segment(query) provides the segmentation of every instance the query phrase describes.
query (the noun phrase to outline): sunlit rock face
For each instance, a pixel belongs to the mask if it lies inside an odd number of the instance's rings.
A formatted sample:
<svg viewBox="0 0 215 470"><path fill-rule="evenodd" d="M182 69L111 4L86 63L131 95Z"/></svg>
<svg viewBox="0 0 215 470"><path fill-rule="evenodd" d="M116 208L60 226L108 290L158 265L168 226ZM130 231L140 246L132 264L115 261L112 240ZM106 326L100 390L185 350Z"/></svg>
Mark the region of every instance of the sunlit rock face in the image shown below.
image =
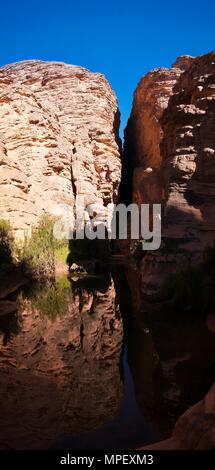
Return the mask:
<svg viewBox="0 0 215 470"><path fill-rule="evenodd" d="M174 93L170 99L168 106L160 121L163 129L163 139L161 143L162 164L161 168L163 195L163 203L164 209L162 221L163 232L162 230L163 246L157 253L151 253L142 261L143 283L143 291L152 294L156 292L166 275L168 276L177 269L183 269L190 264L201 262L203 251L209 246L213 246L215 239L215 228L214 205L215 162L213 157L215 153L215 139L214 135L215 121L215 53L211 53L192 60L190 67L181 75L174 89Z"/></svg>
<svg viewBox="0 0 215 470"><path fill-rule="evenodd" d="M191 65L188 69L180 78L174 89L174 94L169 101L169 104L161 120L164 134L161 150L163 157L162 173L164 182L165 214L165 236L177 242L179 249L183 247L183 251L193 254L203 250L206 246L214 243L215 237L215 221L214 208L215 192L214 188L215 182L215 136L214 132L215 126L215 53L212 53L199 57L192 61Z"/></svg>
<svg viewBox="0 0 215 470"><path fill-rule="evenodd" d="M59 293L39 291L34 297L22 298L22 305L16 325L11 325L11 332L7 323L6 331L1 323L0 366L0 448L35 449L49 448L64 436L71 436L93 429L114 418L120 405L122 392L122 385L119 368L122 340L122 325L116 301L113 281L110 279L104 286L91 290L86 286L80 286L77 282L66 295L64 285ZM49 306L54 294L55 311Z"/></svg>
<svg viewBox="0 0 215 470"><path fill-rule="evenodd" d="M131 161L133 166L133 181L132 188L133 200L139 204L144 203L161 203L163 208L162 221L162 245L160 250L147 253L141 262L142 284L143 293L152 296L158 291L165 277L179 269L184 268L190 263L199 262L206 247L214 244L215 238L214 198L215 144L214 132L215 120L215 52L194 59L188 56L178 58L172 69L156 69L142 78L135 92L132 113L127 127L125 146L127 150L125 157Z"/></svg>
<svg viewBox="0 0 215 470"><path fill-rule="evenodd" d="M91 204L107 204L116 200L120 178L120 141L118 136L119 116L116 98L109 84L102 74L91 72L81 67L55 62L45 62L33 60L13 64L0 68L0 217L9 219L18 236L22 236L25 231L35 224L44 212L51 212L60 204L68 204L72 209L77 196L84 195L84 208Z"/></svg>
<svg viewBox="0 0 215 470"><path fill-rule="evenodd" d="M177 60L176 64L170 69L164 68L158 68L151 71L142 77L134 93L133 100L132 110L125 132L125 165L130 163L133 170L133 200L138 203L156 202L160 202L162 197L162 186L159 171L162 161L162 156L160 150L160 145L163 135L163 131L160 123L160 119L168 105L169 99L173 92L174 87L181 74L184 70L186 64L191 62L192 58L184 56L184 61Z"/></svg>

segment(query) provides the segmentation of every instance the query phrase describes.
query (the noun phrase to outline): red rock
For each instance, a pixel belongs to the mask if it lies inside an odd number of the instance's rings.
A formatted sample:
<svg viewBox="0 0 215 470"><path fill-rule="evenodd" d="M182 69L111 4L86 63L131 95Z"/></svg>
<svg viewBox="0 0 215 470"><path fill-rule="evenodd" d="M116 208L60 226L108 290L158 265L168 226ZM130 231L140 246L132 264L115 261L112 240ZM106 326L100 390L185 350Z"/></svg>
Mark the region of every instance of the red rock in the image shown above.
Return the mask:
<svg viewBox="0 0 215 470"><path fill-rule="evenodd" d="M152 71L143 76L138 85L134 93L132 110L125 133L125 139L126 159L131 159L135 169L133 177L133 198L135 202L160 202L162 198L162 184L158 170L161 166L162 162L162 156L160 150L160 145L163 135L163 131L160 122L161 117L168 105L169 99L173 92L174 87L183 70L179 67L180 63L176 63L174 67L170 69L164 68L159 68Z"/></svg>
<svg viewBox="0 0 215 470"><path fill-rule="evenodd" d="M214 134L215 124L215 52L193 59L191 65L181 76L174 90L174 94L170 99L168 107L161 120L164 136L161 148L163 157L162 168L165 198L165 229L164 236L176 240L178 249L188 253L193 260L199 256L208 245L213 245L215 237L214 197L215 169L215 138Z"/></svg>
<svg viewBox="0 0 215 470"><path fill-rule="evenodd" d="M199 262L206 247L215 244L214 190L215 178L215 139L214 135L215 123L215 52L194 59L188 56L178 58L172 69L157 69L149 73L142 78L135 92L132 111L128 124L125 136L126 159L130 162L130 168L133 168L133 200L139 204L146 203L161 202L163 207L162 224L162 244L160 250L149 253L144 257L141 263L142 283L142 292L152 296L158 291L165 278L178 269L184 268L190 263Z"/></svg>

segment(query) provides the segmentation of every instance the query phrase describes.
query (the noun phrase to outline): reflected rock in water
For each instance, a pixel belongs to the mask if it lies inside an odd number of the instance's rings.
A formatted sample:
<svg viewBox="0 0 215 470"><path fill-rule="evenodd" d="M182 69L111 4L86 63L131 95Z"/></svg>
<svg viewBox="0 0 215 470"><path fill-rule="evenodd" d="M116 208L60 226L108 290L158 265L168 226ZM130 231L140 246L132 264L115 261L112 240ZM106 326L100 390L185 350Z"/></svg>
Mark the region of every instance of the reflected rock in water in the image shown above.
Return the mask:
<svg viewBox="0 0 215 470"><path fill-rule="evenodd" d="M25 449L50 448L56 440L65 435L73 435L90 430L114 418L119 408L122 394L122 386L119 368L123 333L121 320L116 302L115 290L112 278L96 288L91 288L79 282L74 283L69 287L73 293L62 315L46 315L38 309L39 303L31 295L23 296L23 307L20 313L20 328L5 341L5 332L1 334L0 355L1 380L0 389L0 448ZM44 298L49 300L49 294L41 290L36 293L37 299L41 301L44 309Z"/></svg>
<svg viewBox="0 0 215 470"><path fill-rule="evenodd" d="M195 322L190 318L185 321L167 322L163 319L158 323L151 319L151 329L133 326L130 330L128 340L128 360L134 382L136 398L144 417L150 421L156 423L163 436L168 436L172 430L176 421L180 415L202 398L214 382L215 347L214 334L207 330L205 322L201 319Z"/></svg>
<svg viewBox="0 0 215 470"><path fill-rule="evenodd" d="M154 311L150 311L151 304L146 305L140 295L140 278L138 269L130 265L125 274L121 273L115 276L115 285L119 295L120 309L124 318L128 360L134 384L136 398L142 414L148 422L155 423L163 436L167 436L171 433L177 418L190 407L203 398L215 380L215 367L214 314L205 316L198 314L183 314L179 315L173 310L160 313L156 316ZM158 304L162 308L162 301ZM127 289L124 287L127 281Z"/></svg>

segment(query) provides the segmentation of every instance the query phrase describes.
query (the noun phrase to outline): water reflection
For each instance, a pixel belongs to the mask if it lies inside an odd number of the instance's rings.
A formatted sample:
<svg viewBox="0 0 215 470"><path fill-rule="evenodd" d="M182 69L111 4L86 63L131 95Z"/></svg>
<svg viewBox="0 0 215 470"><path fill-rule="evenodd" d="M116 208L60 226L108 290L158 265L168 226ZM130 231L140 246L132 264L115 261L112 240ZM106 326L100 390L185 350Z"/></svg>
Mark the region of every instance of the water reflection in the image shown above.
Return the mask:
<svg viewBox="0 0 215 470"><path fill-rule="evenodd" d="M215 317L211 314L205 317L197 313L195 314L178 315L175 311L147 314L147 308L137 294L141 291L138 285L138 272L130 267L129 271L120 274L120 278L117 282L120 299L120 307L125 323L126 342L128 351L128 361L131 371L135 387L135 395L141 411L146 420L157 425L159 430L164 437L170 435L177 418L191 406L203 398L212 385L215 379L215 348L214 333ZM127 282L130 288L126 290L128 296L122 295L122 285ZM127 309L130 303L130 310Z"/></svg>
<svg viewBox="0 0 215 470"><path fill-rule="evenodd" d="M138 276L131 269L127 272L118 267L102 276L70 277L65 276L42 288L34 286L19 293L19 309L18 314L0 318L0 448L20 449L75 448L130 449L161 439L170 433L178 416L205 394L214 380L215 343L214 338L214 315L210 314L206 319L202 317L155 316L147 317L139 296Z"/></svg>
<svg viewBox="0 0 215 470"><path fill-rule="evenodd" d="M4 340L9 335L4 327L0 326L1 339L0 354L1 381L0 388L0 448L28 449L33 448L50 448L61 436L74 435L93 429L115 417L119 409L122 395L122 383L119 370L123 333L122 324L117 304L113 280L109 277L97 282L73 280L68 284L66 279L58 281L56 285L28 291L20 296L19 329L11 332L11 336Z"/></svg>
<svg viewBox="0 0 215 470"><path fill-rule="evenodd" d="M127 340L128 348L128 361L135 386L135 395L141 411L147 421L156 424L160 432L163 436L169 436L178 417L182 414L191 406L203 398L214 382L215 346L214 336L208 331L204 321L196 323L191 319L186 325L180 324L176 325L169 322L156 324L151 320L150 331L145 327L130 326L129 336Z"/></svg>
<svg viewBox="0 0 215 470"><path fill-rule="evenodd" d="M143 443L150 442L154 442L161 439L161 435L156 427L146 420L143 415L137 402L134 385L127 358L127 349L125 346L122 357L123 379L123 394L120 408L115 418L103 425L88 433L82 433L78 436L73 437L67 436L57 442L54 448L85 449L128 449L134 449L140 447Z"/></svg>

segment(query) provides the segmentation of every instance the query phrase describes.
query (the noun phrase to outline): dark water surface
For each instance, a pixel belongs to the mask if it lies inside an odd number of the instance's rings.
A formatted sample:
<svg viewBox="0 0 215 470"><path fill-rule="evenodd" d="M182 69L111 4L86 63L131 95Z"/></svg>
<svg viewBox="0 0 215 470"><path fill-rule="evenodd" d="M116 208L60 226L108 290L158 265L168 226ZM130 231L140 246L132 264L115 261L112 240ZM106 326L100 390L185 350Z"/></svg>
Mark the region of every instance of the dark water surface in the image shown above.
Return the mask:
<svg viewBox="0 0 215 470"><path fill-rule="evenodd" d="M55 285L26 289L18 295L19 310L16 316L0 317L0 449L33 449L60 448L83 449L134 448L161 439L170 433L177 416L202 397L213 381L215 352L214 331L215 320L213 315L206 319L161 319L146 326L141 316L137 319L132 310L131 293L124 277L120 274L114 278L110 275L81 278L60 278Z"/></svg>

